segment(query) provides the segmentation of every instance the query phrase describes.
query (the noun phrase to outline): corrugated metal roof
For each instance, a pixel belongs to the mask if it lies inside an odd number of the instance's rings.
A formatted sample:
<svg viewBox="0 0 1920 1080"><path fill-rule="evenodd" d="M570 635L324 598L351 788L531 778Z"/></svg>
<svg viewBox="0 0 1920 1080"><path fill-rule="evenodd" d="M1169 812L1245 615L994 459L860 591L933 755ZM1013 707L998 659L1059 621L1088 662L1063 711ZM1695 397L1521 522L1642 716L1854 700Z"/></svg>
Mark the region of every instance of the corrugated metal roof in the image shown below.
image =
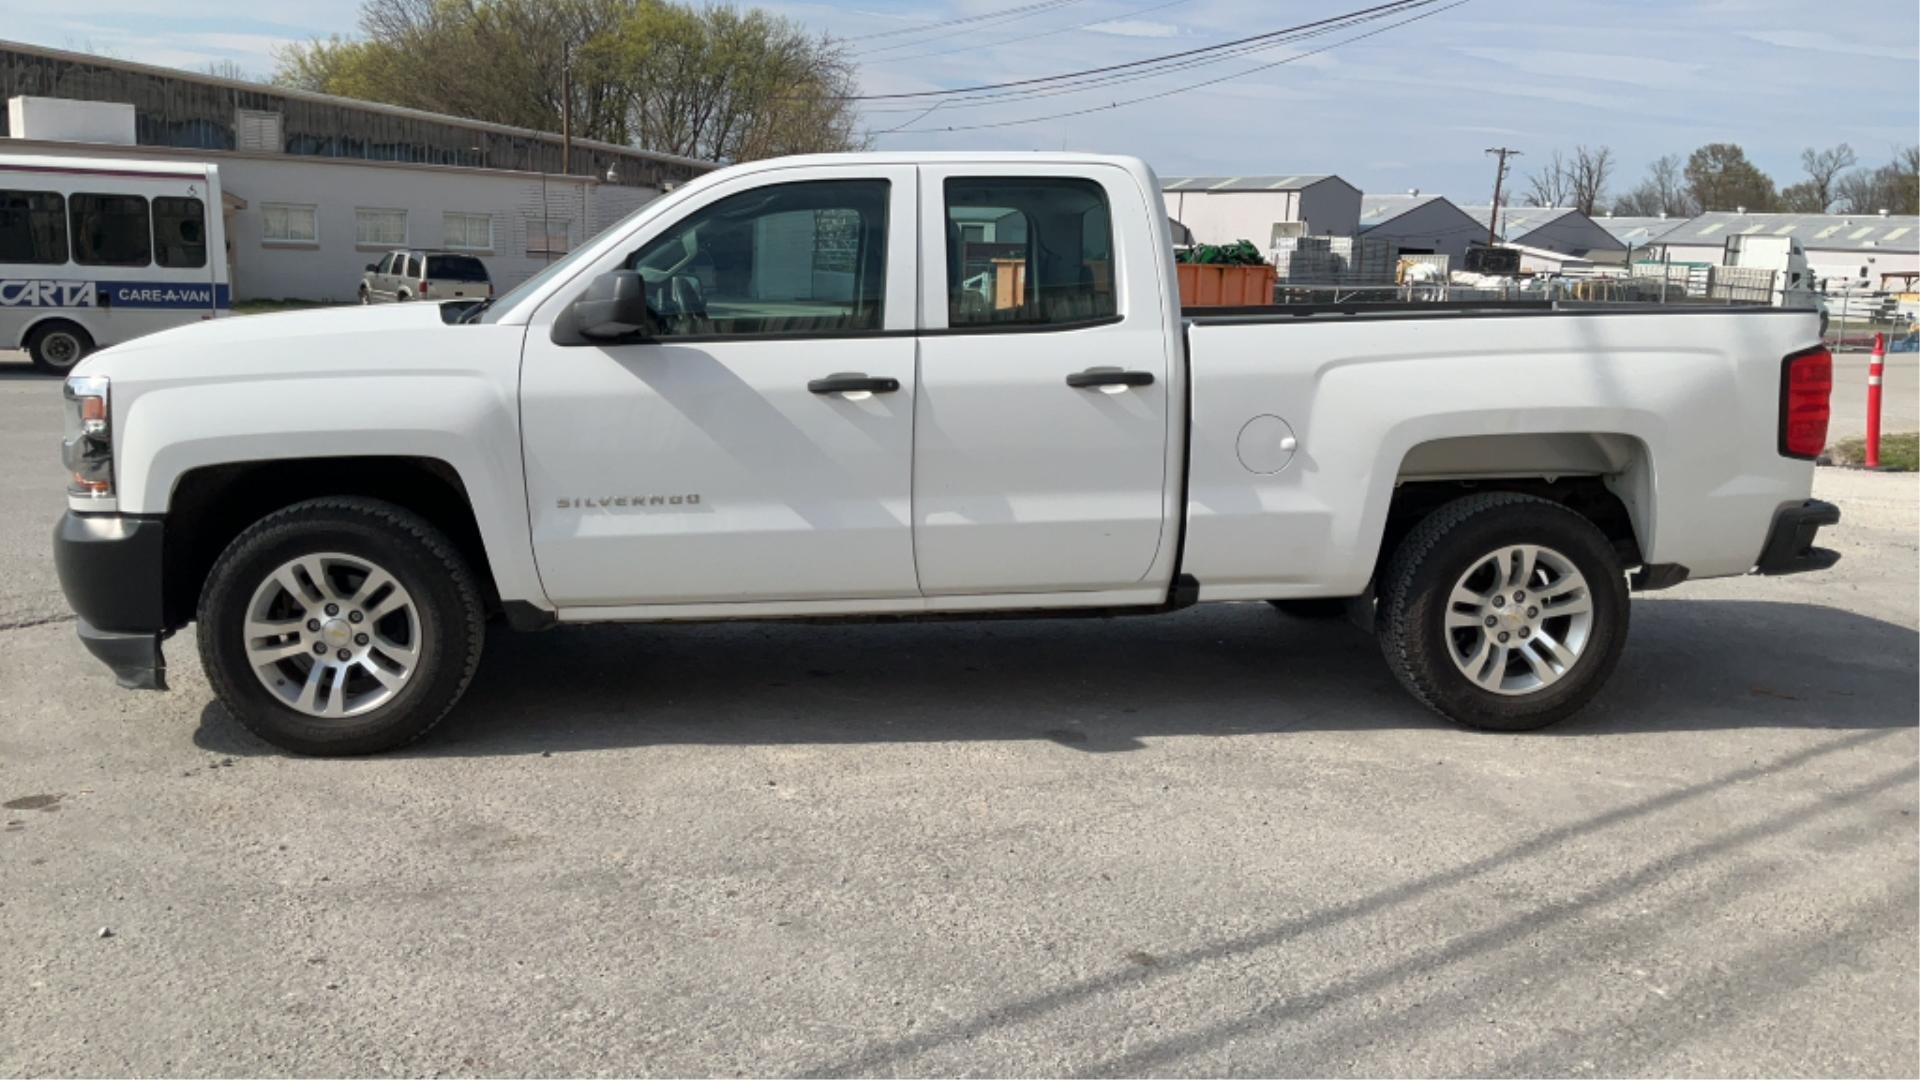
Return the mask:
<svg viewBox="0 0 1920 1080"><path fill-rule="evenodd" d="M1518 240L1527 233L1570 215L1580 214L1579 209L1570 207L1523 207L1507 206L1501 208L1499 220L1501 237L1507 240ZM1462 206L1463 211L1484 225L1488 223L1491 206Z"/></svg>
<svg viewBox="0 0 1920 1080"><path fill-rule="evenodd" d="M1650 216L1614 216L1610 215L1593 219L1618 239L1632 247L1644 246L1687 223L1689 219L1681 218Z"/></svg>
<svg viewBox="0 0 1920 1080"><path fill-rule="evenodd" d="M1161 178L1163 191L1228 191L1235 192L1300 190L1328 180L1340 180L1336 175L1302 173L1253 176L1165 177Z"/></svg>
<svg viewBox="0 0 1920 1080"><path fill-rule="evenodd" d="M1850 251L1887 250L1920 253L1920 215L1861 215L1710 212L1682 222L1658 237L1659 243L1692 246L1722 246L1729 235L1793 236L1808 250L1835 250Z"/></svg>
<svg viewBox="0 0 1920 1080"><path fill-rule="evenodd" d="M1361 203L1360 220L1362 227L1379 224L1436 201L1444 201L1444 197L1437 195L1386 194L1382 195L1363 195Z"/></svg>

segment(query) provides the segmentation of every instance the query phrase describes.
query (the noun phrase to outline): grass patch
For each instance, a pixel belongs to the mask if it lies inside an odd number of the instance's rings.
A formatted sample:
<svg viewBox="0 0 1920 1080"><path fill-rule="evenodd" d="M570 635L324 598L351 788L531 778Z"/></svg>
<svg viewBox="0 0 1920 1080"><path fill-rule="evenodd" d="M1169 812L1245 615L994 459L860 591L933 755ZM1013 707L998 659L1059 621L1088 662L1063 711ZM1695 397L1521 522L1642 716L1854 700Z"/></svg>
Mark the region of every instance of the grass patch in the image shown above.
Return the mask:
<svg viewBox="0 0 1920 1080"><path fill-rule="evenodd" d="M232 310L235 315L249 315L336 306L342 306L343 302L318 301L289 299L252 299L234 303Z"/></svg>
<svg viewBox="0 0 1920 1080"><path fill-rule="evenodd" d="M1910 472L1920 470L1920 433L1882 434L1880 442L1880 466L1886 470ZM1863 465L1865 458L1865 440L1859 436L1842 440L1830 447L1827 454L1836 465Z"/></svg>

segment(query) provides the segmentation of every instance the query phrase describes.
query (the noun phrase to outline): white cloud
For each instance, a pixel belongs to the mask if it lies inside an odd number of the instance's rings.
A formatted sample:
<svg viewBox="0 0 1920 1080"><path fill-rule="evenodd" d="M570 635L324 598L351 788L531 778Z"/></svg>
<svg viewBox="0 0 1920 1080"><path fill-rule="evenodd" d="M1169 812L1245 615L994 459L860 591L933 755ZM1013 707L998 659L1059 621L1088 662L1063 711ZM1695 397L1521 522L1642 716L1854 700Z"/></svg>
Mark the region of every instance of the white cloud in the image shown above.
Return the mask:
<svg viewBox="0 0 1920 1080"><path fill-rule="evenodd" d="M1754 41L1783 48L1841 54L1862 57L1914 60L1916 53L1912 47L1881 46L1844 40L1832 34L1821 31L1801 30L1765 30L1743 32L1742 36Z"/></svg>
<svg viewBox="0 0 1920 1080"><path fill-rule="evenodd" d="M1146 38L1164 38L1176 36L1179 32L1179 27L1175 25L1147 20L1127 20L1123 19L1094 24L1084 28L1096 33L1127 37Z"/></svg>

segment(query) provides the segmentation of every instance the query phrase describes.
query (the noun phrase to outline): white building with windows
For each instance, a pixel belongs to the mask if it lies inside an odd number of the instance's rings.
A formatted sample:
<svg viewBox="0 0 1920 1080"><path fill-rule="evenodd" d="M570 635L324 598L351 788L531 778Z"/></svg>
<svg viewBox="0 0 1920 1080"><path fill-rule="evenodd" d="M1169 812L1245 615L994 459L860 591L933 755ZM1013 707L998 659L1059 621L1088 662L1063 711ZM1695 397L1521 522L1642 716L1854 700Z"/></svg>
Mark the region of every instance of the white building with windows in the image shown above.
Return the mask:
<svg viewBox="0 0 1920 1080"><path fill-rule="evenodd" d="M0 41L0 94L8 97L0 154L208 162L220 168L234 299L354 300L364 267L395 247L438 248L475 254L486 265L497 290L512 286L673 185L716 167L710 163L575 138L564 149L559 135Z"/></svg>
<svg viewBox="0 0 1920 1080"><path fill-rule="evenodd" d="M1675 263L1721 264L1729 236L1787 236L1800 243L1817 286L1829 290L1854 289L1911 290L1920 279L1920 216L1892 214L1811 214L1710 212L1682 222L1654 239L1648 257L1657 260L1663 256Z"/></svg>

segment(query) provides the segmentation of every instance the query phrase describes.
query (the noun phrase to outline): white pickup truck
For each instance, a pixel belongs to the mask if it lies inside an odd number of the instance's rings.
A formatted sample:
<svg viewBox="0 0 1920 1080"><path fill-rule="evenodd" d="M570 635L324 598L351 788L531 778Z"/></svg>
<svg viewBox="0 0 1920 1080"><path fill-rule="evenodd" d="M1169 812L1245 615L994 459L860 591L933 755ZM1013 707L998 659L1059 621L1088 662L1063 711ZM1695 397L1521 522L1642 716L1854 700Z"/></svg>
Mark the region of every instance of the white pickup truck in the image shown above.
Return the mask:
<svg viewBox="0 0 1920 1080"><path fill-rule="evenodd" d="M66 383L69 504L54 549L83 642L130 687L164 688L163 638L193 620L210 684L238 720L277 746L316 755L379 751L415 740L451 710L475 672L490 619L518 629L607 621L1170 611L1201 601L1268 601L1297 614L1342 610L1375 630L1393 673L1419 701L1466 725L1516 731L1562 719L1595 695L1620 656L1630 591L1702 577L1824 569L1838 557L1812 543L1839 511L1808 496L1825 435L1831 371L1814 313L1784 310L1274 309L1197 318L1182 315L1157 179L1130 157L1011 154L867 154L770 160L715 172L660 199L487 305L394 305L221 320L148 336L91 356Z"/></svg>

